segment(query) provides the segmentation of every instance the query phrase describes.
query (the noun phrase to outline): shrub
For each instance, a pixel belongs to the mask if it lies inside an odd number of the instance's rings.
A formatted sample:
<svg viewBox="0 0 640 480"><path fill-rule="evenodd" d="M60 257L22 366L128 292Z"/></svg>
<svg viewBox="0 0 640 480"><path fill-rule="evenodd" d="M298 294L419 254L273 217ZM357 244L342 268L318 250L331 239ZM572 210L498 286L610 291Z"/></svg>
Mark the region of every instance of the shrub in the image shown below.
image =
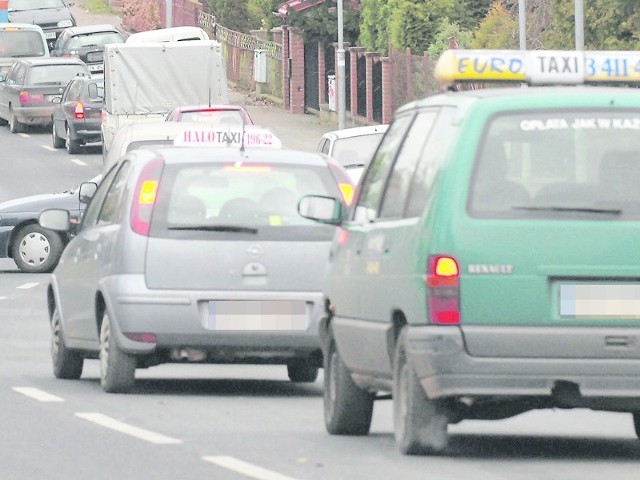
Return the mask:
<svg viewBox="0 0 640 480"><path fill-rule="evenodd" d="M161 25L160 19L159 6L156 0L124 0L122 11L122 19L124 27L131 32L138 32L158 29Z"/></svg>

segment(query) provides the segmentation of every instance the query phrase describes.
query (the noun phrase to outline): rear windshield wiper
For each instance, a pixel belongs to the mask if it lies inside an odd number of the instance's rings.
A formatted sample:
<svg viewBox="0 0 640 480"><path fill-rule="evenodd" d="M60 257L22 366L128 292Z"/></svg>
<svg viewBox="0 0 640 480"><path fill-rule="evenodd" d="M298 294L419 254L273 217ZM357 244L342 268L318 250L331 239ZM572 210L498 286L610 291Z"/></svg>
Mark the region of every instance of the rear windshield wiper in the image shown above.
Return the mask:
<svg viewBox="0 0 640 480"><path fill-rule="evenodd" d="M258 229L256 228L233 225L187 225L181 226L168 227L169 230L183 230L202 231L225 232L243 233L258 234Z"/></svg>
<svg viewBox="0 0 640 480"><path fill-rule="evenodd" d="M588 213L611 215L619 215L622 213L622 209L609 209L589 207L568 207L552 206L548 207L524 206L515 206L511 208L517 210L536 211L565 212Z"/></svg>

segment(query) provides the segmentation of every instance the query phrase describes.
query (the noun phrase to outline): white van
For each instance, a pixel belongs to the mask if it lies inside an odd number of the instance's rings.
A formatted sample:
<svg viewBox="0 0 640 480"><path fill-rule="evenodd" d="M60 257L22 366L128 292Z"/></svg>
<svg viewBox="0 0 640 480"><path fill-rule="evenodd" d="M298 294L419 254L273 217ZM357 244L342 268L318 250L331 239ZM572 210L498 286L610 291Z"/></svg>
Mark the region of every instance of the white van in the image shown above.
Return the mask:
<svg viewBox="0 0 640 480"><path fill-rule="evenodd" d="M210 39L207 33L202 28L193 26L180 26L178 27L174 27L140 32L132 34L127 38L126 43L138 43L161 42L190 41L195 40L208 40Z"/></svg>
<svg viewBox="0 0 640 480"><path fill-rule="evenodd" d="M10 66L19 58L26 57L49 57L50 54L44 32L40 26L34 24L14 23L0 23L0 74L7 71Z"/></svg>

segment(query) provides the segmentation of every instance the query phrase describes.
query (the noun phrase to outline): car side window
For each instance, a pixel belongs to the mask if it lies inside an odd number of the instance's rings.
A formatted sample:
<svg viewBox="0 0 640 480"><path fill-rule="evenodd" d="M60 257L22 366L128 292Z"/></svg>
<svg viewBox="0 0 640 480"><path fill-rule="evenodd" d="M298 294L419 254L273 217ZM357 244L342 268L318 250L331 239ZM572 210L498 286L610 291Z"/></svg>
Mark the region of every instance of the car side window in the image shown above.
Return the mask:
<svg viewBox="0 0 640 480"><path fill-rule="evenodd" d="M413 117L413 112L398 117L391 123L367 169L361 185L360 192L353 214L353 220L357 222L371 221L376 217L389 172L393 164L397 151L405 136L408 127Z"/></svg>
<svg viewBox="0 0 640 480"><path fill-rule="evenodd" d="M437 118L422 150L413 178L405 213L405 217L413 217L421 215L426 203L438 169L452 143L456 130L452 124L457 110L452 107L443 107Z"/></svg>
<svg viewBox="0 0 640 480"><path fill-rule="evenodd" d="M128 175L131 168L131 163L127 161L122 163L122 165L115 177L105 197L98 219L98 224L106 224L117 223L120 215L120 208L124 200Z"/></svg>
<svg viewBox="0 0 640 480"><path fill-rule="evenodd" d="M65 101L74 101L80 99L81 94L83 85L81 81L76 80L71 82L68 87L67 91L64 97Z"/></svg>
<svg viewBox="0 0 640 480"><path fill-rule="evenodd" d="M102 205L110 186L111 185L116 174L119 171L118 168L112 168L104 177L97 190L86 209L83 215L82 224L82 231L95 225Z"/></svg>
<svg viewBox="0 0 640 480"><path fill-rule="evenodd" d="M421 110L416 116L400 148L387 185L380 211L379 218L397 218L403 216L412 179L426 142L438 113L437 109Z"/></svg>

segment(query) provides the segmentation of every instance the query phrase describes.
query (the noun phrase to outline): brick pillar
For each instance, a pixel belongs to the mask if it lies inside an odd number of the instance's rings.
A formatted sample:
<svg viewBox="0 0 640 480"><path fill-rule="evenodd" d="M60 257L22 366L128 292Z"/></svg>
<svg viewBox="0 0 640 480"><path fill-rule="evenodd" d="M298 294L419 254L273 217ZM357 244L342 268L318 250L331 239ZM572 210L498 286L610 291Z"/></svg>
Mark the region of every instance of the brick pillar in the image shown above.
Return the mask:
<svg viewBox="0 0 640 480"><path fill-rule="evenodd" d="M358 57L365 52L365 48L361 47L349 47L350 59L350 108L352 117L356 117L358 113L358 80L357 63Z"/></svg>
<svg viewBox="0 0 640 480"><path fill-rule="evenodd" d="M286 25L280 29L280 33L282 49L282 90L283 106L286 111L290 108L290 88L291 84L289 76L290 75L289 68L289 59L290 55L289 40L289 29Z"/></svg>
<svg viewBox="0 0 640 480"><path fill-rule="evenodd" d="M326 75L325 52L325 47L322 42L318 42L318 77L319 99L319 104L322 105L327 103L326 94Z"/></svg>
<svg viewBox="0 0 640 480"><path fill-rule="evenodd" d="M393 115L394 110L393 99L392 72L390 57L381 57L382 67L382 124L389 124Z"/></svg>
<svg viewBox="0 0 640 480"><path fill-rule="evenodd" d="M302 30L292 27L289 31L291 65L290 96L290 109L291 113L304 113L305 84L304 69L305 64L304 47L304 42L302 34Z"/></svg>
<svg viewBox="0 0 640 480"><path fill-rule="evenodd" d="M367 123L371 124L374 123L373 114L373 65L374 61L381 56L376 52L365 52L366 64L366 113Z"/></svg>

